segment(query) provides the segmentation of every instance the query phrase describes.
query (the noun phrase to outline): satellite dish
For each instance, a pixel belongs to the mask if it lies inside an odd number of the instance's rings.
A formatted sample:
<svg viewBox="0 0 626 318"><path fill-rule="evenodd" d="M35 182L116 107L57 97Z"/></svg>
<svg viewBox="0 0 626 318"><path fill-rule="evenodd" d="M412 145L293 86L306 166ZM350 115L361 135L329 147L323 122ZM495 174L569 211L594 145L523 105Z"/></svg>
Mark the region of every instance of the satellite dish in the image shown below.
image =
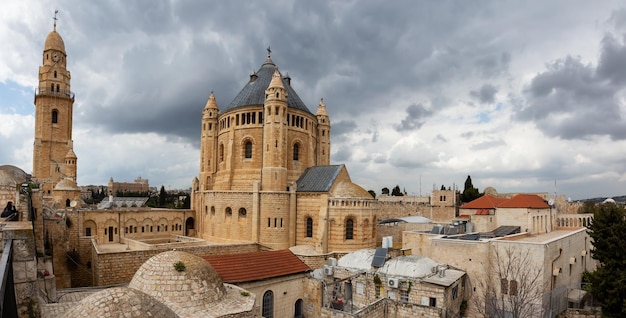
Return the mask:
<svg viewBox="0 0 626 318"><path fill-rule="evenodd" d="M74 208L75 207L77 206L77 201L74 200L70 202L70 207Z"/></svg>
<svg viewBox="0 0 626 318"><path fill-rule="evenodd" d="M550 198L552 199L549 199L548 204L551 206L555 205L554 204L554 199Z"/></svg>

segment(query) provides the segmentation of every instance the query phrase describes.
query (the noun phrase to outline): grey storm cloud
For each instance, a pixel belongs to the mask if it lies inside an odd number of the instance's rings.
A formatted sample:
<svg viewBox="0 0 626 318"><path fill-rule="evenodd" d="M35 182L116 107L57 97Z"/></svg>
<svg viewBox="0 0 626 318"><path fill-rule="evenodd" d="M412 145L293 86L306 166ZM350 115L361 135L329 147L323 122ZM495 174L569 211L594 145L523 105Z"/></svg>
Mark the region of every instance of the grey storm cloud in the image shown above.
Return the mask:
<svg viewBox="0 0 626 318"><path fill-rule="evenodd" d="M511 54L507 52L502 52L500 55L493 54L478 58L475 63L481 76L484 78L490 78L508 72L509 66L511 59Z"/></svg>
<svg viewBox="0 0 626 318"><path fill-rule="evenodd" d="M226 107L248 80L248 75L260 67L265 58L265 47L271 46L273 60L283 73L289 72L294 89L313 113L320 97L324 96L331 118L340 119L373 110L389 97L386 92L423 90L443 85L454 78L462 78L471 73L498 74L507 69L510 58L509 53L497 53L495 45L485 40L485 34L468 35L465 30L468 21L485 16L487 9L464 3L436 4L422 3L419 10L402 10L415 5L411 1L397 2L389 6L381 6L377 1L363 1L358 3L301 1L243 2L234 1L212 5L202 2L134 2L115 5L77 1L73 10L87 13L68 16L68 24L80 25L79 31L65 31L60 25L59 30L67 40L68 50L73 56L92 64L90 72L106 74L111 72L108 66L116 68L114 87L107 87L105 91L80 92L87 96L101 96L84 109L80 122L97 126L108 132L159 133L182 138L197 146L199 138L198 127L202 109L211 91L215 92L219 107ZM399 129L418 129L422 122L410 113ZM334 125L332 130L340 134L342 128ZM435 15L441 17L435 20L429 18ZM80 90L81 83L73 83ZM391 15L394 19L381 19ZM370 23L375 20L385 23Z"/></svg>
<svg viewBox="0 0 626 318"><path fill-rule="evenodd" d="M407 131L419 129L433 113L433 112L421 104L412 104L406 108L407 115L401 122L401 123L395 126L395 129L399 131Z"/></svg>
<svg viewBox="0 0 626 318"><path fill-rule="evenodd" d="M347 134L349 134L353 132L358 128L356 123L354 121L350 120L344 120L333 123L332 124L332 138L336 138L339 140L343 140L345 139Z"/></svg>
<svg viewBox="0 0 626 318"><path fill-rule="evenodd" d="M584 64L580 59L569 56L555 61L547 65L547 70L535 76L530 83L524 93L526 100L518 103L518 108L514 118L523 121L534 121L539 129L549 136L565 139L585 139L595 135L607 135L616 140L626 139L626 124L623 99L619 95L624 93L623 85L626 81L626 71L623 67L626 63L626 47L623 42L617 40L608 33L601 42L600 56L596 67L591 64Z"/></svg>
<svg viewBox="0 0 626 318"><path fill-rule="evenodd" d="M495 94L496 94L498 90L494 85L488 84L484 84L477 90L470 91L470 96L479 100L481 103L486 104L491 104L495 102Z"/></svg>

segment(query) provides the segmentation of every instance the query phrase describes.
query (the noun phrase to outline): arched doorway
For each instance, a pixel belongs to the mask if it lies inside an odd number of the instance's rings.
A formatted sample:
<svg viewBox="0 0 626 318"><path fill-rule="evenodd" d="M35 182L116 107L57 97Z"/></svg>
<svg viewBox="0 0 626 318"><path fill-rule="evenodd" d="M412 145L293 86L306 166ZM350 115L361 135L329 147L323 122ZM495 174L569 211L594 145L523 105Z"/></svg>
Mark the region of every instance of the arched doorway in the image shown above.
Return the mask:
<svg viewBox="0 0 626 318"><path fill-rule="evenodd" d="M185 235L188 236L195 236L194 218L190 217L186 219L185 226Z"/></svg>
<svg viewBox="0 0 626 318"><path fill-rule="evenodd" d="M294 318L302 318L304 317L302 311L303 304L303 300L302 299L298 299L295 303L294 314Z"/></svg>

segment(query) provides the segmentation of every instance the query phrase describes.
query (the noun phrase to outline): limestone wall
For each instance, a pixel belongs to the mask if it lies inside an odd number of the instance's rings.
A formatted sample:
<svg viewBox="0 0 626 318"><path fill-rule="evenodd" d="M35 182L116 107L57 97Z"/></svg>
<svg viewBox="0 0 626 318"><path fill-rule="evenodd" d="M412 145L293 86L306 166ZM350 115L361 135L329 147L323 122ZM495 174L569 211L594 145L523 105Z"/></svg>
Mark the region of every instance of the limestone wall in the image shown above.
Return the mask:
<svg viewBox="0 0 626 318"><path fill-rule="evenodd" d="M298 300L302 301L302 310L304 310L304 282L308 273L298 274L246 283L236 284L239 286L256 295L254 307L256 315L260 317L262 312L263 296L266 292L271 291L273 295L273 317L295 317L295 307Z"/></svg>
<svg viewBox="0 0 626 318"><path fill-rule="evenodd" d="M162 250L129 251L106 253L98 253L92 250L92 264L95 286L105 286L129 282L139 267L149 258L166 250ZM230 254L252 252L256 252L260 251L260 246L252 242L248 244L216 245L198 246L176 249L183 251L199 256L222 254Z"/></svg>

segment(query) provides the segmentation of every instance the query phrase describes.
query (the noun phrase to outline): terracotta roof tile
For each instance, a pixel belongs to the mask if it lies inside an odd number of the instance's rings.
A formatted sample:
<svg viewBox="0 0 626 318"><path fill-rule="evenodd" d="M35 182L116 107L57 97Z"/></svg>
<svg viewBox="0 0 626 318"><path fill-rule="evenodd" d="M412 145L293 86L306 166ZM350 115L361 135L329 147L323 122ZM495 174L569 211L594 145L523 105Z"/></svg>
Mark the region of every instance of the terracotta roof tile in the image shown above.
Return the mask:
<svg viewBox="0 0 626 318"><path fill-rule="evenodd" d="M483 195L483 196L465 204L464 204L459 208L464 209L493 209L499 206L499 204L507 200L507 199L498 198L490 195Z"/></svg>
<svg viewBox="0 0 626 318"><path fill-rule="evenodd" d="M289 250L278 250L274 251L270 251L246 253L204 256L203 258L209 262L226 283L233 283L248 282L310 271L311 269Z"/></svg>
<svg viewBox="0 0 626 318"><path fill-rule="evenodd" d="M519 194L497 206L500 208L531 208L546 209L551 207L539 196L532 194Z"/></svg>

